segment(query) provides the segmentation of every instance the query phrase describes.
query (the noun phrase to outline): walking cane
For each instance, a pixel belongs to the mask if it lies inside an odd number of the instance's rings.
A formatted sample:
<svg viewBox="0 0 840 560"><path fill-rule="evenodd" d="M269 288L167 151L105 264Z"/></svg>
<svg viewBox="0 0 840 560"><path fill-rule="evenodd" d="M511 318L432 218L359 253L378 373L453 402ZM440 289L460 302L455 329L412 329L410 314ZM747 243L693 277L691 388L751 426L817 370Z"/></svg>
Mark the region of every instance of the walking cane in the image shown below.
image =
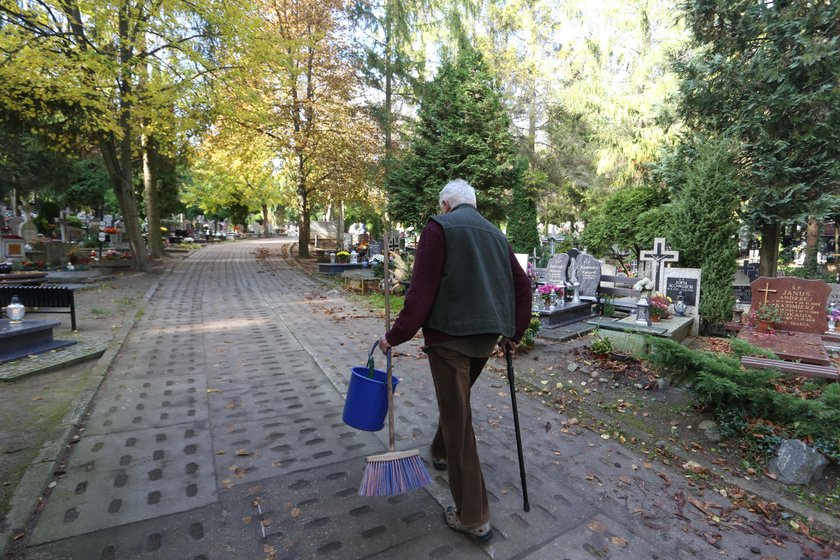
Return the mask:
<svg viewBox="0 0 840 560"><path fill-rule="evenodd" d="M507 365L507 372L510 388L516 440L523 496L523 508L525 512L530 512L530 506L528 496L522 444L514 384L514 374L510 349L505 346L505 354Z"/></svg>

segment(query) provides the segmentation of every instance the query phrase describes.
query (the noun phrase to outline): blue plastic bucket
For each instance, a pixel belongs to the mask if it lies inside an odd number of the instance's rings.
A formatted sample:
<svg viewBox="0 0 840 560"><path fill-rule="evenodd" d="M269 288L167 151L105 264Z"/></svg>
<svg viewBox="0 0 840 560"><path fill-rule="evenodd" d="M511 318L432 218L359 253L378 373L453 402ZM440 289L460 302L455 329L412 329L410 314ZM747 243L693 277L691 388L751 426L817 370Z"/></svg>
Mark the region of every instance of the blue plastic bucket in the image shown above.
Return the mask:
<svg viewBox="0 0 840 560"><path fill-rule="evenodd" d="M387 372L377 369L373 369L373 377L369 377L369 368L364 366L351 367L351 376L343 414L343 421L348 425L360 430L375 432L381 430L384 425L384 420L388 410L388 395L386 389ZM399 379L392 375L392 390L396 390Z"/></svg>

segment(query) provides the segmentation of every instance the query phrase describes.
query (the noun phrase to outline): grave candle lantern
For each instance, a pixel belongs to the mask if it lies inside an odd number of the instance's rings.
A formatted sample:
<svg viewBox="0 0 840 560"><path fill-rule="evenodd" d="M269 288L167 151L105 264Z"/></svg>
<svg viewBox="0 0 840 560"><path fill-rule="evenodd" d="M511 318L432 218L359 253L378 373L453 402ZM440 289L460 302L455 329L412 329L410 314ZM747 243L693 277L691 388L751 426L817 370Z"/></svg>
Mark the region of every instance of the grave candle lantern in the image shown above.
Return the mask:
<svg viewBox="0 0 840 560"><path fill-rule="evenodd" d="M23 320L25 313L25 308L23 304L22 305L18 297L13 295L9 304L6 308L6 313L9 318L11 323L19 323Z"/></svg>

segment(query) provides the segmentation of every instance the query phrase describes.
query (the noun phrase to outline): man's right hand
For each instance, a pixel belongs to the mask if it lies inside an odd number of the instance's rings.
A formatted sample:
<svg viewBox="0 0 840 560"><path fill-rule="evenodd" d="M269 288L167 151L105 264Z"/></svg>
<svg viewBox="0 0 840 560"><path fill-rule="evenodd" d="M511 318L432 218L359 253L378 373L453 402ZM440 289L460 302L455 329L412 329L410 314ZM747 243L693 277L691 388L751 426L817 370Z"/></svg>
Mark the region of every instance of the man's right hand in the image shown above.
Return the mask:
<svg viewBox="0 0 840 560"><path fill-rule="evenodd" d="M508 350L512 353L516 353L515 352L518 346L518 344L511 339L506 337L504 337L499 341L498 346L503 350Z"/></svg>

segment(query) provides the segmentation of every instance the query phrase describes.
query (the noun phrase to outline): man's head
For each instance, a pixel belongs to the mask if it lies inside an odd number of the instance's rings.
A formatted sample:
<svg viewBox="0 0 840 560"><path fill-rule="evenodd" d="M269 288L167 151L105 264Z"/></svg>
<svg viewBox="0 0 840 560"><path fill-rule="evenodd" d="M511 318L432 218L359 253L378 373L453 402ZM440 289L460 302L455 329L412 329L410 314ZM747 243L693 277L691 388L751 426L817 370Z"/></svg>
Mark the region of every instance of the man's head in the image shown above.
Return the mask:
<svg viewBox="0 0 840 560"><path fill-rule="evenodd" d="M441 211L445 214L461 204L468 204L476 208L476 197L474 188L462 179L455 179L446 184L444 188L440 191L439 200Z"/></svg>

